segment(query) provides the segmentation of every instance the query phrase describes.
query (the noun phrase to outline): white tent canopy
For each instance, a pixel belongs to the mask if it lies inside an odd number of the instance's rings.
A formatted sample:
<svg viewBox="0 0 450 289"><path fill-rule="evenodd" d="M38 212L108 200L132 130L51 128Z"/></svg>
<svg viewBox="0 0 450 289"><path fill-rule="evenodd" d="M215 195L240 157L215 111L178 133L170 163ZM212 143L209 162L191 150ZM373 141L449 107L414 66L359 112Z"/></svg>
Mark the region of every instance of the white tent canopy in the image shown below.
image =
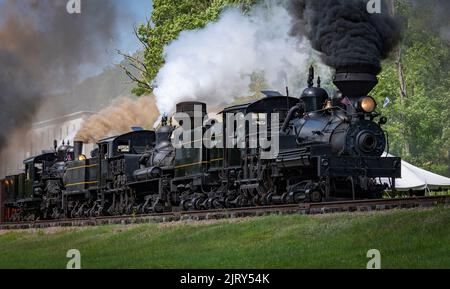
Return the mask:
<svg viewBox="0 0 450 289"><path fill-rule="evenodd" d="M420 168L414 166L402 160L402 178L396 180L396 188L398 191L419 190L434 190L441 189L450 188L450 178L445 177L432 173ZM381 183L390 183L390 179L381 179ZM387 156L392 157L392 154Z"/></svg>

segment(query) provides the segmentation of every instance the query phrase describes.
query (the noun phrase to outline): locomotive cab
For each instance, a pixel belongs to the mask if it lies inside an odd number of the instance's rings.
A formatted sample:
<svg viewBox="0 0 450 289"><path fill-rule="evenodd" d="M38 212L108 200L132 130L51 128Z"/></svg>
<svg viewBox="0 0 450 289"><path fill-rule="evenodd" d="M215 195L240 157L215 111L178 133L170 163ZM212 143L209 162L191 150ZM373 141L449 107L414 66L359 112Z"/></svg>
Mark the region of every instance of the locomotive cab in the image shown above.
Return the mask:
<svg viewBox="0 0 450 289"><path fill-rule="evenodd" d="M43 181L48 175L49 170L51 166L53 166L58 159L58 156L54 153L47 153L28 159L24 161L25 169L25 189L22 196L23 199L32 199L36 197L40 197L42 195L43 187Z"/></svg>
<svg viewBox="0 0 450 289"><path fill-rule="evenodd" d="M98 142L99 154L99 162L100 186L103 188L107 187L112 188L116 188L125 184L127 181L132 179L134 170L139 169L139 158L148 148L153 147L156 139L155 132L153 131L140 130L131 132L118 136L105 139Z"/></svg>

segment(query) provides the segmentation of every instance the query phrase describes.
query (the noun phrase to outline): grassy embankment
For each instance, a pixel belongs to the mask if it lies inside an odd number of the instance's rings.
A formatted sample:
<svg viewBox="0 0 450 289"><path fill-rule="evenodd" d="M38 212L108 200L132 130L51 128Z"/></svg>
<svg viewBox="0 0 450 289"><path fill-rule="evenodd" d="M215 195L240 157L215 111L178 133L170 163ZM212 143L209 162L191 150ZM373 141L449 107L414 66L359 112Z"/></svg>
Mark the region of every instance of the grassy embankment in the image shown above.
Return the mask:
<svg viewBox="0 0 450 289"><path fill-rule="evenodd" d="M199 223L151 224L131 226L111 226L92 228L55 229L9 232L0 232L0 268L65 268L67 260L66 253L69 249L77 249L81 251L82 268L360 268L364 269L368 261L366 254L369 249L378 249L382 253L382 268L450 268L450 208L437 208L432 210L418 211L399 211L318 216L273 216L255 219L234 220Z"/></svg>

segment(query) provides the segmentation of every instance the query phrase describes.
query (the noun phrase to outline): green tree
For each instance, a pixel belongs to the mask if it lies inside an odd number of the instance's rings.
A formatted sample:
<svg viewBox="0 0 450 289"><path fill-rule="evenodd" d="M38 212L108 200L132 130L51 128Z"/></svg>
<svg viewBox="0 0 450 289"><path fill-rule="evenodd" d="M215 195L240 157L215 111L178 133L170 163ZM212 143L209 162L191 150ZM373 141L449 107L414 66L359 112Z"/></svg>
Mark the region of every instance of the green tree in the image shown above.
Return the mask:
<svg viewBox="0 0 450 289"><path fill-rule="evenodd" d="M148 23L139 27L136 32L137 35L146 48L144 52L144 60L141 64L140 77L138 85L132 92L138 95L149 93L152 89L151 84L164 62L163 52L165 46L178 37L179 33L185 30L191 30L204 27L208 23L217 20L222 10L226 7L232 5L239 6L243 11L247 11L257 0L154 0L152 16Z"/></svg>
<svg viewBox="0 0 450 289"><path fill-rule="evenodd" d="M391 120L386 127L390 137L390 151L415 164L442 174L450 175L450 129L449 125L450 77L450 44L441 38L439 28L434 20L436 1L429 5L428 1L392 0L394 4L392 11L405 18L405 32L401 44L393 56L383 64L383 72L379 75L380 83L373 92L380 104L388 96L393 104L380 110ZM136 35L145 47L142 61L135 61L133 66L136 77L127 72L138 85L133 91L137 96L152 92L151 84L164 62L164 47L179 36L181 31L201 28L210 22L217 20L223 9L231 5L239 6L245 13L257 0L153 0L154 9L150 21L136 29ZM252 77L253 82L250 88L254 93L253 97L257 97L259 90L267 85L258 71ZM133 63L134 57L127 57Z"/></svg>
<svg viewBox="0 0 450 289"><path fill-rule="evenodd" d="M392 58L384 63L382 73L379 77L380 83L373 92L373 93L381 104L387 96L391 99L392 104L386 108L382 108L382 112L391 120L386 127L390 137L390 151L417 165L434 171L441 174L449 175L449 161L450 139L449 123L450 79L450 51L449 44L441 38L438 31L433 32L429 28L428 22L433 16L433 12L413 7L410 1L399 0L396 7L397 13L408 19L402 43Z"/></svg>

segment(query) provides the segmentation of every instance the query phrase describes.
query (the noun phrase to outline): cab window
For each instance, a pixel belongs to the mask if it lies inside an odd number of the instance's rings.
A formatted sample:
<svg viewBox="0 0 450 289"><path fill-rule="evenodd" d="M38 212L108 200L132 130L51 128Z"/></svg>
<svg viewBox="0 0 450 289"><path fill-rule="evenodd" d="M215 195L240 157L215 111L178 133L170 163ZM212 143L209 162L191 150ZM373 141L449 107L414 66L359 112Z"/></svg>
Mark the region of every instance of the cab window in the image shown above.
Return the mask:
<svg viewBox="0 0 450 289"><path fill-rule="evenodd" d="M122 140L124 141L119 141L117 147L117 152L120 153L129 153L131 152L131 148L130 141L126 140Z"/></svg>
<svg viewBox="0 0 450 289"><path fill-rule="evenodd" d="M27 180L31 180L31 168L29 164L27 164L25 169L26 179Z"/></svg>
<svg viewBox="0 0 450 289"><path fill-rule="evenodd" d="M43 171L43 164L41 163L35 163L34 167L35 173L35 175L41 175Z"/></svg>

